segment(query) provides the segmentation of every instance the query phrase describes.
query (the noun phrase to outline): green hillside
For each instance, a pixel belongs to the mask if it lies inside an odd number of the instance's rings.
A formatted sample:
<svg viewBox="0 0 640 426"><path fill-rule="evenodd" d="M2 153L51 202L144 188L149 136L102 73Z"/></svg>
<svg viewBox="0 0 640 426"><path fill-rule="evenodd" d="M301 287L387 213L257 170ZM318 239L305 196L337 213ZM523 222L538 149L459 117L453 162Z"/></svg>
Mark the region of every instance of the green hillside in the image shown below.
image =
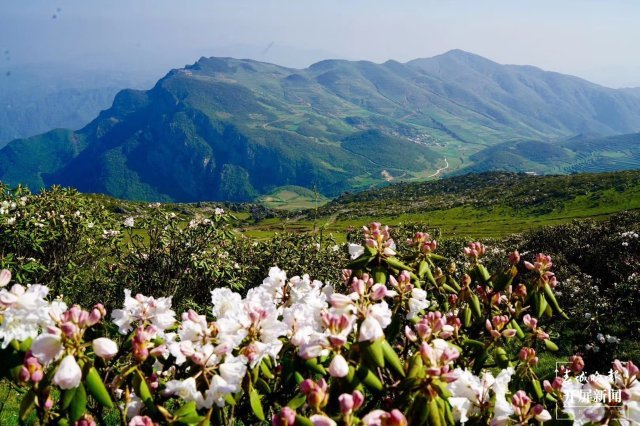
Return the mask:
<svg viewBox="0 0 640 426"><path fill-rule="evenodd" d="M389 182L412 181L459 172L493 169L550 172L611 170L631 167L618 158L626 151L609 152L607 143L602 145L602 155L594 160L582 143L568 139L576 134L611 135L640 131L640 99L632 92L605 88L577 78L525 66L505 66L459 50L406 63L326 60L300 70L255 61L226 58L203 58L191 66L169 72L149 91L125 90L117 94L112 106L84 128L75 132L58 130L31 138L14 141L0 151L0 180L9 184L27 183L34 188L58 184L75 187L84 192L103 193L125 199L191 202L206 200L248 201L282 186L316 187L322 195L334 197L348 190L361 190Z"/></svg>
<svg viewBox="0 0 640 426"><path fill-rule="evenodd" d="M289 230L308 230L316 226L324 226L326 231L342 234L350 227L358 227L371 220L379 220L390 225L397 225L418 222L433 229L439 229L445 236L499 237L547 225L566 223L576 219L593 218L604 218L622 211L640 209L640 171L625 171L613 173L581 174L561 176L537 176L500 172L464 175L430 182L393 184L379 189L344 195L322 206L318 210L290 216L285 225ZM272 218L247 228L258 237L283 228L281 219Z"/></svg>
<svg viewBox="0 0 640 426"><path fill-rule="evenodd" d="M538 173L573 173L639 169L640 165L640 133L606 137L576 136L565 140L545 141L526 140L505 142L485 149L471 156L471 165L462 169L458 173L483 171L488 170L528 171Z"/></svg>

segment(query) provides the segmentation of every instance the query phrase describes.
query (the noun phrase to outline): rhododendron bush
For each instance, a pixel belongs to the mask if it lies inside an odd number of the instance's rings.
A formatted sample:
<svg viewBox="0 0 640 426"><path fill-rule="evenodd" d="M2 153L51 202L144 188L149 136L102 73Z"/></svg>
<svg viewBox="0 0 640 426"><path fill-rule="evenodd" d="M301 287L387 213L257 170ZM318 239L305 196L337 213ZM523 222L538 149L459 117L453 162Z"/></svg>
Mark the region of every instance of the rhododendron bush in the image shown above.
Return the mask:
<svg viewBox="0 0 640 426"><path fill-rule="evenodd" d="M555 298L555 289L563 285L554 275L552 258L542 253L524 260L514 251L497 271L489 271L482 260L488 248L476 241L464 248L465 268L437 254L438 244L428 234L419 232L407 242L408 251L400 254L388 228L376 223L364 228L364 246L350 244L351 262L345 266L340 283L324 283L306 275L290 277L276 266L260 284L241 294L229 288L214 288L208 306L179 313L174 310L171 297L151 297L125 290L123 306L108 312L101 303L89 308L70 304L49 294L48 286L15 284L9 271L0 273L0 335L3 375L21 389L20 419L36 419L45 424L104 424L107 414L117 412L120 424L230 425L269 422L275 425L403 425L471 423L499 425L541 423L557 418L581 424L627 424L640 418L640 370L631 362L613 361L609 375L588 376L580 355L573 356L548 377L538 371L540 354L558 350L549 327L558 317L567 317ZM592 391L601 398L590 398Z"/></svg>

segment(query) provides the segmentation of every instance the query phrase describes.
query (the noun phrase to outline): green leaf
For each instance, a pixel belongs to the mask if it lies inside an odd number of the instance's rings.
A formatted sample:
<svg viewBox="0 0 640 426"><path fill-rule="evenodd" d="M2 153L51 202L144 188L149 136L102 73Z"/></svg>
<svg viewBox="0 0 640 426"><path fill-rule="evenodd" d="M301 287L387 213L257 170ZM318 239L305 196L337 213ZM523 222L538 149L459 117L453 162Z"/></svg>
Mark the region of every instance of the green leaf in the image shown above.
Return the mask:
<svg viewBox="0 0 640 426"><path fill-rule="evenodd" d="M100 404L108 408L113 408L114 406L110 396L102 380L97 371L94 367L90 367L86 375L85 379L88 391Z"/></svg>
<svg viewBox="0 0 640 426"><path fill-rule="evenodd" d="M81 382L75 393L72 401L69 408L69 418L71 422L75 422L79 420L86 412L87 400L87 396L86 391L84 386Z"/></svg>
<svg viewBox="0 0 640 426"><path fill-rule="evenodd" d="M480 301L478 297L475 293L472 293L470 299L470 305L474 315L479 319L483 318Z"/></svg>
<svg viewBox="0 0 640 426"><path fill-rule="evenodd" d="M205 416L201 416L196 413L192 413L192 414L187 415L178 419L178 422L182 424L191 425L196 425L200 424L204 419L205 421Z"/></svg>
<svg viewBox="0 0 640 426"><path fill-rule="evenodd" d="M255 384L255 385L259 390L265 394L269 394L271 393L271 389L269 385L264 379L260 378L258 378L258 379Z"/></svg>
<svg viewBox="0 0 640 426"><path fill-rule="evenodd" d="M298 414L295 415L296 423L295 421L296 426L313 426L313 422L308 418Z"/></svg>
<svg viewBox="0 0 640 426"><path fill-rule="evenodd" d="M559 350L558 346L555 343L548 339L546 339L545 341L544 339L545 347L548 349L546 350L552 351L554 352Z"/></svg>
<svg viewBox="0 0 640 426"><path fill-rule="evenodd" d="M546 297L555 311L559 314L565 319L568 320L569 318L562 310L559 305L555 296L555 295L552 290L548 283L544 285L544 290Z"/></svg>
<svg viewBox="0 0 640 426"><path fill-rule="evenodd" d="M274 377L274 375L272 374L264 360L260 363L260 369L262 373L263 376L268 379L273 379ZM269 358L270 357L266 357L265 359Z"/></svg>
<svg viewBox="0 0 640 426"><path fill-rule="evenodd" d="M423 361L420 353L416 353L411 359L407 373L407 377L411 378L420 377L424 367Z"/></svg>
<svg viewBox="0 0 640 426"><path fill-rule="evenodd" d="M196 413L197 408L196 403L195 401L190 401L181 406L179 409L174 412L174 416L176 417L180 417L192 414L192 413Z"/></svg>
<svg viewBox="0 0 640 426"><path fill-rule="evenodd" d="M399 270L403 270L412 271L412 268L411 268L394 257L389 257L384 259L385 262L391 267Z"/></svg>
<svg viewBox="0 0 640 426"><path fill-rule="evenodd" d="M295 410L302 406L306 401L306 397L303 393L299 393L291 399L287 405L289 407Z"/></svg>
<svg viewBox="0 0 640 426"><path fill-rule="evenodd" d="M62 403L62 407L63 409L67 409L72 401L74 396L77 389L78 388L72 388L74 389L70 389L62 391L61 401Z"/></svg>
<svg viewBox="0 0 640 426"><path fill-rule="evenodd" d="M379 378L370 370L366 366L362 365L357 369L357 374L362 383L366 386L371 390L379 392L383 390L383 385Z"/></svg>
<svg viewBox="0 0 640 426"><path fill-rule="evenodd" d="M381 341L385 339L382 337L372 342L361 342L361 346L366 358L369 358L375 365L379 367L384 368L385 364L384 360L385 360Z"/></svg>
<svg viewBox="0 0 640 426"><path fill-rule="evenodd" d="M34 390L30 389L23 397L20 405L19 414L19 418L22 422L26 421L29 416L35 407L36 398L36 394Z"/></svg>
<svg viewBox="0 0 640 426"><path fill-rule="evenodd" d="M305 365L311 370L317 373L324 375L326 375L326 370L323 365L319 363L317 358L312 358L305 361Z"/></svg>
<svg viewBox="0 0 640 426"><path fill-rule="evenodd" d="M532 379L531 383L535 394L538 399L540 399L544 396L541 385L539 380L535 379Z"/></svg>
<svg viewBox="0 0 640 426"><path fill-rule="evenodd" d="M346 269L354 270L360 270L367 266L367 264L375 257L371 256L367 256L365 253L358 258L352 261L346 265Z"/></svg>
<svg viewBox="0 0 640 426"><path fill-rule="evenodd" d="M255 388L251 388L249 392L250 400L250 405L255 416L260 420L265 422L265 417L259 394Z"/></svg>
<svg viewBox="0 0 640 426"><path fill-rule="evenodd" d="M402 377L405 377L405 373L403 368L402 363L398 355L385 338L382 338L381 346L384 355L384 359L389 367L390 366L392 370Z"/></svg>

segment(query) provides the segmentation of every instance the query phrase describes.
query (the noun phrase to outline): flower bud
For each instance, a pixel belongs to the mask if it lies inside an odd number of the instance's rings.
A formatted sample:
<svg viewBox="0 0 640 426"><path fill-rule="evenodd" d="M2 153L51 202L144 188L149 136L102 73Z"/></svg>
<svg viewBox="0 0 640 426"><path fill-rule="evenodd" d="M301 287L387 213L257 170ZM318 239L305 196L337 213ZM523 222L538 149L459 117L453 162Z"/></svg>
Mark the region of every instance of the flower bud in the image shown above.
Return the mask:
<svg viewBox="0 0 640 426"><path fill-rule="evenodd" d="M341 413L344 415L348 415L352 413L354 406L354 400L352 395L347 393L344 393L338 397Z"/></svg>
<svg viewBox="0 0 640 426"><path fill-rule="evenodd" d="M62 389L72 389L79 386L82 376L82 372L73 355L68 355L61 360L52 382Z"/></svg>
<svg viewBox="0 0 640 426"><path fill-rule="evenodd" d="M92 344L94 352L96 355L106 360L113 358L118 352L118 347L116 343L112 340L107 338L98 338L93 340Z"/></svg>
<svg viewBox="0 0 640 426"><path fill-rule="evenodd" d="M569 368L573 373L578 374L584 369L585 365L584 361L580 355L574 355L569 358L570 365Z"/></svg>
<svg viewBox="0 0 640 426"><path fill-rule="evenodd" d="M364 401L364 395L359 390L355 390L352 394L354 404L353 409L354 411L357 410L363 405Z"/></svg>
<svg viewBox="0 0 640 426"><path fill-rule="evenodd" d="M393 409L389 414L389 416L387 420L386 425L391 426L407 426L408 424L407 420L403 414L397 409Z"/></svg>
<svg viewBox="0 0 640 426"><path fill-rule="evenodd" d="M129 426L156 426L156 422L155 424L152 419L147 416L138 416L140 415L133 417L129 423Z"/></svg>
<svg viewBox="0 0 640 426"><path fill-rule="evenodd" d="M330 418L324 415L316 414L314 415L313 415L309 418L314 426L335 426L337 425L335 421L334 421Z"/></svg>
<svg viewBox="0 0 640 426"><path fill-rule="evenodd" d="M75 423L75 426L96 426L96 423L94 419L91 415L87 414L85 414L82 418Z"/></svg>
<svg viewBox="0 0 640 426"><path fill-rule="evenodd" d="M332 377L336 377L341 378L347 376L349 370L349 366L346 360L341 354L336 354L330 364L329 369L329 373Z"/></svg>
<svg viewBox="0 0 640 426"><path fill-rule="evenodd" d="M76 334L77 334L79 330L76 324L72 322L68 321L61 324L60 328L65 336L70 339L73 339Z"/></svg>
<svg viewBox="0 0 640 426"><path fill-rule="evenodd" d="M274 414L272 418L272 426L294 426L296 421L296 412L291 408L286 406L282 408L279 414Z"/></svg>
<svg viewBox="0 0 640 426"><path fill-rule="evenodd" d="M10 281L12 276L10 271L6 269L3 269L0 273L0 288L4 287L8 285Z"/></svg>

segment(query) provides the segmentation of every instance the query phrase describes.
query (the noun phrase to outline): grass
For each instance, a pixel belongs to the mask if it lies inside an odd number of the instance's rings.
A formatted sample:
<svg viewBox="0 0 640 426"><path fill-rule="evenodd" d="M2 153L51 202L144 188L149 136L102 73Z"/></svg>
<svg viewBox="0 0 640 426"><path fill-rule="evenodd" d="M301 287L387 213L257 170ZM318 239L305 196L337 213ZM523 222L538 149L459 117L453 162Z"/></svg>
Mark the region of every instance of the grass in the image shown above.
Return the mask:
<svg viewBox="0 0 640 426"><path fill-rule="evenodd" d="M269 194L259 197L257 201L265 206L269 208L283 210L293 210L312 209L323 205L330 201L327 197L306 188L295 186L285 186L276 189Z"/></svg>

